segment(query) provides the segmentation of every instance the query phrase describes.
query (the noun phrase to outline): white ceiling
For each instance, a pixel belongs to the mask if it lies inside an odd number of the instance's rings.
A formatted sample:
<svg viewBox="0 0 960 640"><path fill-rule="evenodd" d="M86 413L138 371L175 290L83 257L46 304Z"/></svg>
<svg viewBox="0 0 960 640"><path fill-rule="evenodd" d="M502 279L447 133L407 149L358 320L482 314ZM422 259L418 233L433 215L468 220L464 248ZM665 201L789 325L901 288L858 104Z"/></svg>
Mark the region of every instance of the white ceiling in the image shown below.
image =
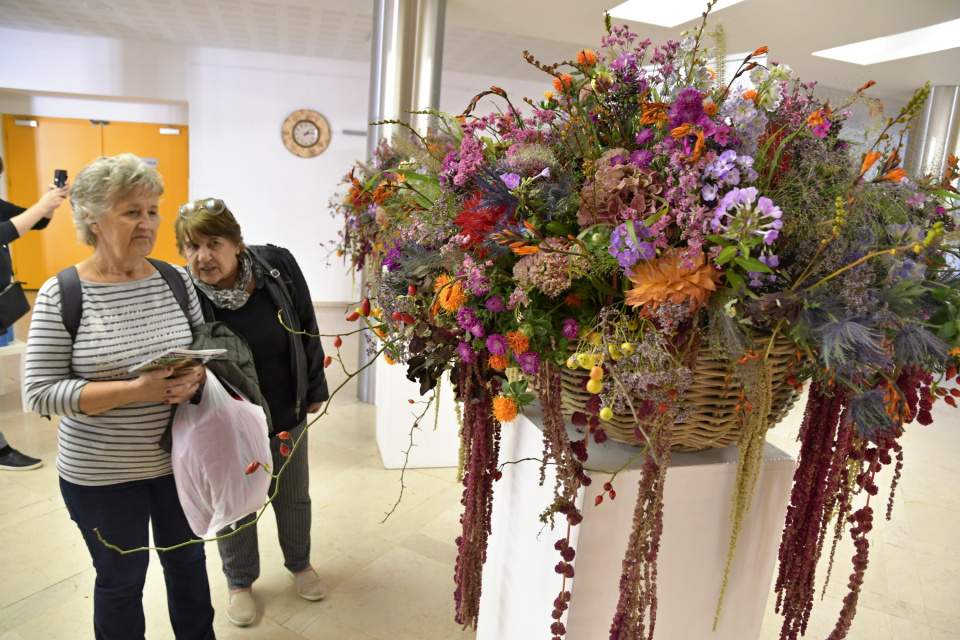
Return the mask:
<svg viewBox="0 0 960 640"><path fill-rule="evenodd" d="M0 27L80 35L270 52L359 61L369 61L373 0L0 0ZM934 85L960 85L960 48L866 67L814 57L810 52L960 18L960 0L747 0L711 15L710 25L723 24L730 53L770 46L769 59L788 63L803 80L818 80L821 85L854 91L870 78L878 82L871 94L903 102L927 79ZM582 47L597 48L603 34L602 13L620 0L448 0L444 55L444 67L456 71L549 81L545 75L525 63L521 54L526 48L546 63L569 59ZM694 21L671 29L631 22L631 29L659 44L699 22Z"/></svg>

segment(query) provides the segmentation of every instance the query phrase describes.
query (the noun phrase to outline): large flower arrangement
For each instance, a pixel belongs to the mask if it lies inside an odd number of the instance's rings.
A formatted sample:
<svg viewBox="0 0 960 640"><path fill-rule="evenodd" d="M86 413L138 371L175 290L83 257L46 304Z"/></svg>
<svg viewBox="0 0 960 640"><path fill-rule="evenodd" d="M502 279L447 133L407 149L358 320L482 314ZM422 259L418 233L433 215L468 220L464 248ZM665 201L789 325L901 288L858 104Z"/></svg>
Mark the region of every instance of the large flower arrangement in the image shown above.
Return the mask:
<svg viewBox="0 0 960 640"><path fill-rule="evenodd" d="M843 136L850 109L878 106L860 90L845 105L824 104L782 64L763 64L765 47L746 57L728 79L702 40L704 27L657 48L608 20L602 46L559 65L544 65L525 52L528 61L553 77L553 87L525 118L497 87L482 93L461 117L441 115L438 131L395 137L390 150L403 158L353 187L352 202L364 202L362 223L348 216L348 238L368 238L359 254L354 243L343 246L352 258L375 261L369 294L383 314L370 319L392 361L401 362L426 394L449 369L462 410L463 531L456 568L456 618L463 625L475 625L498 459L499 431L537 394L544 408L544 459L558 470L554 500L541 517L552 524L558 514L574 527L583 519L574 498L590 480L582 471L590 440L605 441L604 424L615 412L632 416L636 441L646 455L611 638L653 637L656 609L656 557L662 522L662 490L675 427L691 414L697 352L710 348L735 375L740 472L732 506L731 558L761 458L771 403L770 349L775 337L792 341L796 354L788 384L810 386L800 437L802 444L782 542L776 587L783 639L803 635L812 605L817 562L830 535L838 540L848 530L857 548L849 594L832 638L843 638L853 618L867 557L877 471L903 462L898 438L911 421L929 424L931 404L940 396L955 401L937 382L956 376L959 277L949 258L957 242L949 202L956 199L956 158L943 176L907 177L900 165L904 129L924 103L924 88L894 117L878 123L873 145ZM570 416L582 437L570 440L560 408L562 366L585 371L586 410ZM558 541L560 586L551 633L560 638L574 551L565 538ZM480 118L470 114L478 99L486 94L503 98L504 111Z"/></svg>

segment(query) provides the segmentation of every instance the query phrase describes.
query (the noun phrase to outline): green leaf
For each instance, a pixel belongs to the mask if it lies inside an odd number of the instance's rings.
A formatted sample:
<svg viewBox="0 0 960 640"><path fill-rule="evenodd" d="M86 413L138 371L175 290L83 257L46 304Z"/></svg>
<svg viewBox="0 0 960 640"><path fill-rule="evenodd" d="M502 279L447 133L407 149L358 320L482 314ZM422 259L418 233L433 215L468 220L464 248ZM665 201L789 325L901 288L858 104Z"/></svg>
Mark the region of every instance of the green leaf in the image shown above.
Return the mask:
<svg viewBox="0 0 960 640"><path fill-rule="evenodd" d="M733 259L736 255L738 250L736 246L729 246L724 248L717 257L716 262L718 264L724 264L728 262Z"/></svg>
<svg viewBox="0 0 960 640"><path fill-rule="evenodd" d="M734 260L734 262L749 272L753 272L772 273L772 269L757 259L752 257L737 256Z"/></svg>
<svg viewBox="0 0 960 640"><path fill-rule="evenodd" d="M937 334L941 339L948 340L953 337L957 335L958 331L957 330L956 324L951 322L943 325L938 331Z"/></svg>
<svg viewBox="0 0 960 640"><path fill-rule="evenodd" d="M616 291L606 283L594 276L589 276L591 283L599 290L603 293L607 295L618 297L622 297L622 293Z"/></svg>
<svg viewBox="0 0 960 640"><path fill-rule="evenodd" d="M634 244L635 247L639 247L639 242L634 225L634 220L628 220L624 223L629 236Z"/></svg>
<svg viewBox="0 0 960 640"><path fill-rule="evenodd" d="M953 290L949 288L939 288L931 291L931 296L936 300L940 302L944 302L953 294Z"/></svg>
<svg viewBox="0 0 960 640"><path fill-rule="evenodd" d="M726 278L731 287L734 291L738 291L742 285L744 288L746 285L744 278L731 270L727 270L725 273Z"/></svg>
<svg viewBox="0 0 960 640"><path fill-rule="evenodd" d="M712 234L705 237L705 239L723 247L727 247L731 246L730 241L720 235Z"/></svg>
<svg viewBox="0 0 960 640"><path fill-rule="evenodd" d="M551 236L566 237L571 234L570 228L566 225L558 221L554 220L546 224L545 228Z"/></svg>

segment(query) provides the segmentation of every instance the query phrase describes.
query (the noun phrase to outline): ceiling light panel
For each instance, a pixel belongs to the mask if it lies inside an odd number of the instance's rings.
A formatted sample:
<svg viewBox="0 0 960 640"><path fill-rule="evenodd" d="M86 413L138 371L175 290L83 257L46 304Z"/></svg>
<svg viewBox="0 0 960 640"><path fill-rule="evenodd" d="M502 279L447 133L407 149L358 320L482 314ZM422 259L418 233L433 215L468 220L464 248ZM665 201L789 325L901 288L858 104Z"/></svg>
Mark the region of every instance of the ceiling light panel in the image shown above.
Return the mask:
<svg viewBox="0 0 960 640"><path fill-rule="evenodd" d="M702 0L671 0L667 2L660 0L629 0L609 10L611 17L666 27L674 27L702 16L706 3ZM722 9L737 4L744 0L718 0L713 6L712 10L713 14Z"/></svg>
<svg viewBox="0 0 960 640"><path fill-rule="evenodd" d="M862 65L875 64L960 47L960 38L957 34L960 29L960 18L927 27L815 52L811 55Z"/></svg>

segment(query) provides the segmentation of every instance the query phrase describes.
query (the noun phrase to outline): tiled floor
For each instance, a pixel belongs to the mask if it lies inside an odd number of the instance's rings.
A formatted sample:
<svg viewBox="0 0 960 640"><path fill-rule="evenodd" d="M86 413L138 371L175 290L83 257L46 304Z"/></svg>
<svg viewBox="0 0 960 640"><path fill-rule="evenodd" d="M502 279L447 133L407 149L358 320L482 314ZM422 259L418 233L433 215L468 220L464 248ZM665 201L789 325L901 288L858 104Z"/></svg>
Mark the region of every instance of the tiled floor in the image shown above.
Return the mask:
<svg viewBox="0 0 960 640"><path fill-rule="evenodd" d="M440 640L475 637L453 623L452 575L456 552L453 540L459 534L460 492L453 469L409 470L402 504L385 524L379 524L397 497L399 472L382 469L374 438L375 408L356 401L355 383L348 383L336 396L330 413L311 428L311 490L314 505L313 562L330 587L328 598L316 604L298 598L291 577L284 571L272 517L261 520L262 576L254 587L260 612L255 625L242 630L231 625L221 611L227 592L215 544L206 546L219 639L322 640ZM878 521L858 614L848 638L856 640L942 640L960 638L960 551L956 544L960 527L960 431L956 427L959 415L939 405L933 427L913 427L904 439L906 462L891 522ZM46 460L44 468L24 473L0 472L0 640L33 640L91 638L93 574L86 550L60 499L53 461L56 454L55 423L20 412L15 360L7 357L2 374L10 384L0 400L0 428L15 447ZM817 603L807 637L825 640L841 605L853 547L845 539L824 600ZM166 613L162 575L153 556L144 599L150 640L173 638ZM795 454L796 415L770 433L773 443ZM780 620L773 614L771 597L760 639L777 639ZM323 311L320 324L331 331L342 326L339 313ZM356 353L356 341L350 338L341 349L347 357ZM331 366L331 379L336 387L345 378ZM24 320L17 326L17 337L26 337Z"/></svg>

